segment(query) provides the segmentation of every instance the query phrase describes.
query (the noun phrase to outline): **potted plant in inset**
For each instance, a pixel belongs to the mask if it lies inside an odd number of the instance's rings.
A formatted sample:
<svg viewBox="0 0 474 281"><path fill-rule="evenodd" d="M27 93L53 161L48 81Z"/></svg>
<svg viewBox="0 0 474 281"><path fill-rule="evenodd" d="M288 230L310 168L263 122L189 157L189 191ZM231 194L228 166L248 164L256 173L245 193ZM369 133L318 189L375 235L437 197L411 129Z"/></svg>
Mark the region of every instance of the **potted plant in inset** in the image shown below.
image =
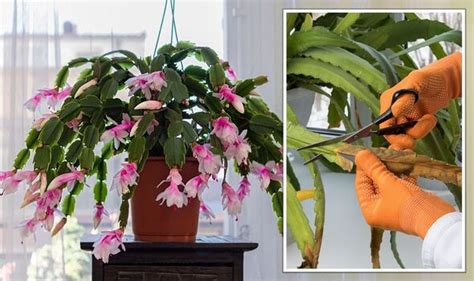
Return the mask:
<svg viewBox="0 0 474 281"><path fill-rule="evenodd" d="M94 255L107 263L109 254L118 254L128 219L131 199L133 228L136 239L155 241L193 241L196 235L199 210L211 219L213 215L201 196L210 181L220 181L222 185L222 203L229 214L236 216L240 211L242 203L250 188L249 175L254 174L259 178L261 185L273 198L274 208L281 221L282 135L282 123L254 90L268 80L263 76L239 81L227 62L220 60L211 48L197 47L187 42L179 42L176 46L165 45L152 57L140 58L128 51L118 50L93 58L75 58L59 71L54 88L41 90L26 103L27 108L35 112L33 127L26 139L26 147L18 153L11 170L0 173L1 186L4 194L15 192L23 181L27 186L22 207L34 203L36 207L33 217L24 223L20 231L24 237L41 227L55 235L67 222L67 217L73 214L78 194L90 188L96 202L93 214L94 228L98 227L106 212L104 205L109 189L121 194L121 202L118 228L105 234L94 245ZM115 175L109 188L106 183L108 158L126 152L127 158ZM242 176L239 186L234 188L225 180L230 168ZM81 66L84 68L71 87L67 86L69 69ZM32 155L33 170L23 170ZM38 115L43 103L47 103L48 112ZM85 188L86 179L94 175L96 180ZM191 59L197 62L195 66L188 63Z"/></svg>

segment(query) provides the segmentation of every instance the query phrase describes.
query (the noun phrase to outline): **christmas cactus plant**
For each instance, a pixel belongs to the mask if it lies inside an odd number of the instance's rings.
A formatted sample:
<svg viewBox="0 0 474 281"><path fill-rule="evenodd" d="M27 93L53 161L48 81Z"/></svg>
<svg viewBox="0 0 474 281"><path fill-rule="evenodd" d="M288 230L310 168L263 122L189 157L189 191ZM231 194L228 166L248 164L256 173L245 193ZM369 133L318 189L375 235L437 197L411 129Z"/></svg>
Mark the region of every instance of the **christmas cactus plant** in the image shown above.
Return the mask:
<svg viewBox="0 0 474 281"><path fill-rule="evenodd" d="M238 80L228 63L221 60L211 48L198 47L188 42L180 42L174 46L165 44L153 57L140 58L131 52L122 50L110 52L99 57L74 59L60 69L53 88L40 90L24 105L36 116L26 140L26 147L18 153L11 170L0 173L1 190L3 195L17 191L22 183L27 185L22 207L35 203L36 207L33 216L22 225L21 234L26 237L41 227L55 235L67 222L67 218L73 214L77 195L90 188L97 205L90 216L96 229L107 212L104 207L109 188L117 191L121 197L119 228L106 233L95 245L94 255L107 263L110 254L117 254L128 221L129 201L139 180L139 174L149 156L164 156L170 171L168 178L162 184L168 187L158 195L155 203L180 208L186 206L189 198L199 198L210 180L219 180L217 174L223 169L222 190L222 203L229 214L236 216L240 211L242 202L249 191L248 175L253 174L260 180L260 186L270 194L281 226L282 136L282 123L258 95L254 88L268 81L266 77L260 76L252 79ZM188 156L198 159L200 175L184 183L179 170L185 163ZM127 158L113 178L112 185L107 187L107 159L126 152ZM232 187L226 180L227 171L231 166L242 178L238 189ZM69 69L77 67L83 68L76 81L69 86L68 81ZM209 217L213 214L201 199L201 211ZM88 189L83 186L91 175L95 180ZM33 169L24 169L31 157Z"/></svg>

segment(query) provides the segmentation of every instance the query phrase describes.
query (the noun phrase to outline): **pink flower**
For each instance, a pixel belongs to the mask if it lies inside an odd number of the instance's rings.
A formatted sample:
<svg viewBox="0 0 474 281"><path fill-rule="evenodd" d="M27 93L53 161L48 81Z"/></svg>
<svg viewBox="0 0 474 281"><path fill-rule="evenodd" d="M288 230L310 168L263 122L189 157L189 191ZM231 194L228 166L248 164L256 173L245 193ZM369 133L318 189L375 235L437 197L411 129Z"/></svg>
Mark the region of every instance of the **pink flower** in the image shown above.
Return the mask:
<svg viewBox="0 0 474 281"><path fill-rule="evenodd" d="M123 230L118 229L116 230L108 232L97 241L93 245L93 254L97 260L102 259L103 263L108 263L110 255L114 255L120 252L119 246L125 252L125 247L122 240L123 236Z"/></svg>
<svg viewBox="0 0 474 281"><path fill-rule="evenodd" d="M129 95L133 95L134 93L140 89L142 90L146 97L148 93L149 97L151 95L148 89L148 73L144 73L146 74L142 74L135 77L129 78L126 82L125 80L125 85L130 88L131 88L129 94Z"/></svg>
<svg viewBox="0 0 474 281"><path fill-rule="evenodd" d="M249 194L250 190L250 182L249 182L247 177L244 177L241 181L239 185L239 188L237 192L238 196L240 201L244 201L242 200Z"/></svg>
<svg viewBox="0 0 474 281"><path fill-rule="evenodd" d="M42 101L47 99L52 96L56 95L57 93L56 89L52 88L54 89L40 89L33 97L26 101L25 106L29 110L34 112L41 103Z"/></svg>
<svg viewBox="0 0 474 281"><path fill-rule="evenodd" d="M223 66L228 77L233 81L237 81L237 77L232 67L226 62L221 59L220 62Z"/></svg>
<svg viewBox="0 0 474 281"><path fill-rule="evenodd" d="M228 145L224 153L224 154L228 160L229 159L235 158L235 159L239 165L244 162L246 162L248 158L248 154L251 152L251 148L246 139L245 138L247 130L245 130L237 137L236 141Z"/></svg>
<svg viewBox="0 0 474 281"><path fill-rule="evenodd" d="M124 162L126 163L121 163L122 167L113 178L112 185L111 189L117 189L118 193L121 194L125 194L129 192L129 190L128 186L134 185L138 183L136 181L139 176L137 172L137 165L136 163L132 163Z"/></svg>
<svg viewBox="0 0 474 281"><path fill-rule="evenodd" d="M54 88L48 89L41 89L31 98L25 103L25 107L30 110L34 112L37 108L40 103L44 100L47 100L49 106L53 108L60 102L70 95L72 89L71 87L67 87L62 90L63 91L58 92L58 90Z"/></svg>
<svg viewBox="0 0 474 281"><path fill-rule="evenodd" d="M237 140L239 133L238 129L236 125L230 121L228 117L219 117L212 122L213 129L211 133L212 134L216 135L221 141L224 145L225 146L229 144L233 143Z"/></svg>
<svg viewBox="0 0 474 281"><path fill-rule="evenodd" d="M19 184L24 181L28 184L31 185L33 181L37 178L37 173L33 171L19 171L15 173L11 172L2 172L2 174L0 174L0 181L2 181L1 187L2 191L1 194L5 194L4 195L13 193L17 191L18 189Z"/></svg>
<svg viewBox="0 0 474 281"><path fill-rule="evenodd" d="M58 176L52 180L49 184L47 188L47 190L53 190L61 187L66 184L67 189L70 190L73 188L76 181L83 182L84 178L84 173L78 170L71 166L71 168L70 166L71 172L65 173Z"/></svg>
<svg viewBox="0 0 474 281"><path fill-rule="evenodd" d="M43 221L47 218L48 212L49 211L54 209L59 204L61 197L62 193L62 189L52 189L54 190L49 190L44 193L38 198L35 213L34 218L39 221Z"/></svg>
<svg viewBox="0 0 474 281"><path fill-rule="evenodd" d="M157 71L149 74L148 78L148 82L151 90L156 91L161 91L162 87L167 87L167 84L165 80L165 73L161 71Z"/></svg>
<svg viewBox="0 0 474 281"><path fill-rule="evenodd" d="M196 195L200 198L204 188L208 186L209 175L207 174L201 174L201 175L194 177L187 182L184 189L187 195L187 197L194 198L196 197Z"/></svg>
<svg viewBox="0 0 474 281"><path fill-rule="evenodd" d="M199 145L201 144L196 144L193 148L193 156L198 160L199 164L199 172L203 173L207 173L216 176L222 166L221 157L218 155L214 155L210 149L210 144Z"/></svg>
<svg viewBox="0 0 474 281"><path fill-rule="evenodd" d="M222 187L222 203L224 207L224 209L228 209L227 210L230 215L236 215L241 212L241 207L242 205L238 195L232 187L227 182L223 182Z"/></svg>
<svg viewBox="0 0 474 281"><path fill-rule="evenodd" d="M227 102L233 106L239 113L244 113L243 99L239 96L238 95L233 93L231 88L226 84L224 84L221 88L220 86L219 92L215 95L218 97L222 100Z"/></svg>
<svg viewBox="0 0 474 281"><path fill-rule="evenodd" d="M200 204L200 214L204 216L211 222L211 220L215 218L215 216L211 209L203 202L205 201L201 201Z"/></svg>
<svg viewBox="0 0 474 281"><path fill-rule="evenodd" d="M66 87L61 91L53 90L55 91L50 93L52 94L46 97L48 97L48 105L53 108L54 108L58 105L57 104L61 102L71 94L72 87Z"/></svg>
<svg viewBox="0 0 474 281"><path fill-rule="evenodd" d="M269 186L271 178L273 177L272 170L273 170L275 166L275 162L274 161L270 161L263 165L257 162L253 161L250 166L250 171L258 177L261 183L261 189L265 189Z"/></svg>
<svg viewBox="0 0 474 281"><path fill-rule="evenodd" d="M180 191L179 186L184 186L183 181L182 183L182 178L177 168L170 169L169 175L166 180L162 181L158 186L158 187L165 182L169 182L170 184L165 190L157 196L156 201L161 201L162 205L166 200L166 204L169 208L174 205L178 208L182 208L182 207L187 205L188 201L187 197L184 193Z"/></svg>
<svg viewBox="0 0 474 281"><path fill-rule="evenodd" d="M43 127L46 122L52 118L58 117L56 114L52 113L46 113L41 116L35 119L33 124L32 127L33 128L38 131L40 131L42 127Z"/></svg>
<svg viewBox="0 0 474 281"><path fill-rule="evenodd" d="M20 225L20 235L22 239L22 240L31 235L32 234L34 234L39 223L35 218L33 218L31 219L26 221Z"/></svg>
<svg viewBox="0 0 474 281"><path fill-rule="evenodd" d="M97 229L101 222L103 217L105 216L109 216L108 212L107 211L104 206L100 203L97 203L94 207L93 226L94 229Z"/></svg>
<svg viewBox="0 0 474 281"><path fill-rule="evenodd" d="M123 114L123 118L121 124L116 124L115 122L115 126L107 130L102 134L101 139L102 141L107 142L111 140L114 140L114 146L117 150L120 144L121 143L125 143L125 139L124 138L128 136L130 131L134 124L134 123L127 114Z"/></svg>

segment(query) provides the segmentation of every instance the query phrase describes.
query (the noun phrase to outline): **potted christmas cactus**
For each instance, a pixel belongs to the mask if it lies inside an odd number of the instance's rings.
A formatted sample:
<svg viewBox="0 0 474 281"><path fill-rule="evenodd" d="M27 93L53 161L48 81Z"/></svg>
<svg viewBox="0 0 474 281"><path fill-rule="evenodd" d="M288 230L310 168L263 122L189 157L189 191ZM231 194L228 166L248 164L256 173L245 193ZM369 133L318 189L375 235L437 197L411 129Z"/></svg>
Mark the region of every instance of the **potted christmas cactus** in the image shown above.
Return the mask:
<svg viewBox="0 0 474 281"><path fill-rule="evenodd" d="M104 206L109 190L115 190L121 197L120 212L117 229L106 232L94 245L94 256L107 262L110 254L118 254L128 220L130 205L135 239L154 241L193 241L196 235L199 212L212 219L212 212L200 196L208 186L209 181L220 181L222 188L222 204L229 214L237 216L250 187L249 175L255 175L263 189L271 195L275 212L281 217L282 145L282 123L254 90L258 86L268 81L264 76L239 81L227 62L221 60L211 48L197 47L188 42L178 42L176 46L165 45L152 57L140 58L128 51L118 50L93 58L75 58L59 71L53 88L40 90L24 105L36 113L33 125L26 139L26 147L18 153L11 170L0 173L1 190L4 195L17 191L22 183L27 185L22 206L36 204L34 215L21 226L21 235L28 236L41 227L53 235L60 231L74 211L76 198L82 192L91 192L96 202L92 216L95 229L107 213ZM113 178L111 186L107 186L107 160L123 152L128 156ZM231 186L226 180L229 168L235 170L242 178L237 188ZM75 82L68 81L69 69L78 67L84 68ZM33 169L24 169L31 157ZM189 64L190 60L197 61L196 65Z"/></svg>

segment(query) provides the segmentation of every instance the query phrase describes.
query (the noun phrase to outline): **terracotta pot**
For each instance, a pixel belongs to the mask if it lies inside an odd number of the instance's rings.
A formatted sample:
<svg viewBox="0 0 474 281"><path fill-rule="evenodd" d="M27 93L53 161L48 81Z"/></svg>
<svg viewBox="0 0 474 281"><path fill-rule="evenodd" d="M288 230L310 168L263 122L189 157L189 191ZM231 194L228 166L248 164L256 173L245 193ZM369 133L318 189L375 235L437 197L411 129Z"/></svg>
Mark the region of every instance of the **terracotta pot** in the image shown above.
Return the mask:
<svg viewBox="0 0 474 281"><path fill-rule="evenodd" d="M157 185L162 181L166 179L169 173L169 169L165 162L164 157L150 157L147 161L143 169L140 174L139 182L137 186L133 197L131 201L132 218L133 230L136 240L162 242L191 242L195 241L198 226L199 214L199 200L196 198L188 198L188 205L182 208L171 207L167 207L165 203L161 204L155 200L157 195L165 190L169 185L165 183L158 188ZM187 158L186 163L180 171L184 184L193 177L199 175L197 159L191 158Z"/></svg>

